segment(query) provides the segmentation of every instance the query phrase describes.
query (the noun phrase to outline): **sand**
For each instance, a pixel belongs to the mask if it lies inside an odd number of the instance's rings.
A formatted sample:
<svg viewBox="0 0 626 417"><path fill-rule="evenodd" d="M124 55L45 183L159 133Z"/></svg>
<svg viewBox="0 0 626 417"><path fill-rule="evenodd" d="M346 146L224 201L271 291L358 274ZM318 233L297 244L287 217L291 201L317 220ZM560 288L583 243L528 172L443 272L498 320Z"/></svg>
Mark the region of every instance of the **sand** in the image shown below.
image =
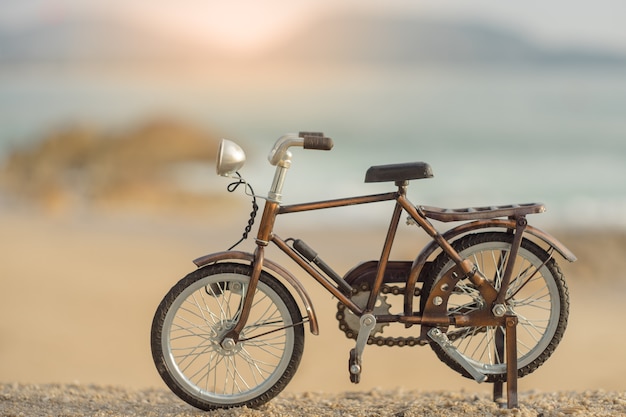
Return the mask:
<svg viewBox="0 0 626 417"><path fill-rule="evenodd" d="M0 316L0 415L19 415L19 404L62 403L45 415L133 415L123 407L137 408L136 415L194 415L194 411L168 393L152 364L149 343L150 323L159 301L175 282L194 269L193 258L225 249L239 238L248 209L226 215L227 210L204 217L148 216L141 213L95 213L88 211L49 215L30 209L0 206L0 277ZM625 415L624 400L626 389L625 333L619 321L626 285L626 234L613 231L550 231L579 256L579 263L560 261L570 288L571 306L570 323L563 341L549 361L533 374L519 381L521 408L516 415ZM338 331L335 318L335 301L299 273L307 285L320 319L321 335L307 334L303 361L292 383L260 414L255 411L232 411L224 415L299 415L288 411L295 404L318 404L317 415L475 415L478 404L494 415L501 413L489 400L490 387L462 378L442 364L428 347L400 348L367 347L361 384L350 384L346 367L348 352L355 345ZM379 257L384 230L343 230L335 226L327 244L318 229L301 227L300 235L340 272L345 272L355 262ZM416 228L401 227L394 255L396 259L411 259L424 241ZM89 408L77 408L63 413L63 398ZM285 259L272 249L266 256L283 263ZM383 400L389 403L381 410L373 406ZM342 233L349 232L350 240L342 241ZM241 247L249 251L253 245L249 241ZM284 262L294 272L295 265Z"/></svg>
<svg viewBox="0 0 626 417"><path fill-rule="evenodd" d="M171 393L158 389L125 389L118 387L69 384L24 385L16 384L0 384L0 410L4 416L56 415L65 417L94 416L102 417L107 416L178 417L211 415L225 417L307 417L314 416L371 417L488 416L543 417L582 416L618 416L626 414L626 394L617 392L595 391L543 393L532 392L521 394L522 403L519 408L511 410L501 409L486 396L453 391L379 390L333 393L285 393L258 409L241 408L215 411L208 413L196 410L180 401Z"/></svg>

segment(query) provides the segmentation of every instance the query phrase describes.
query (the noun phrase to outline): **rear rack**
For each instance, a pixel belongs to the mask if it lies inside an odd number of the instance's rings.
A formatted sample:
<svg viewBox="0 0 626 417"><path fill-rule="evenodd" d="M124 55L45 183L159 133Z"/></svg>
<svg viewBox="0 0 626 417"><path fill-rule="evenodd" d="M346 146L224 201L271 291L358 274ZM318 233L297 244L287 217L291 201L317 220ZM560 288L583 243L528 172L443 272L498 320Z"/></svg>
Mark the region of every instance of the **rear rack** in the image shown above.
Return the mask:
<svg viewBox="0 0 626 417"><path fill-rule="evenodd" d="M418 209L428 218L444 222L488 219L500 217L520 217L529 214L533 214L545 212L545 208L543 204L539 203L526 203L522 204L516 204L492 206L461 208L454 209L433 207L429 206L419 206Z"/></svg>

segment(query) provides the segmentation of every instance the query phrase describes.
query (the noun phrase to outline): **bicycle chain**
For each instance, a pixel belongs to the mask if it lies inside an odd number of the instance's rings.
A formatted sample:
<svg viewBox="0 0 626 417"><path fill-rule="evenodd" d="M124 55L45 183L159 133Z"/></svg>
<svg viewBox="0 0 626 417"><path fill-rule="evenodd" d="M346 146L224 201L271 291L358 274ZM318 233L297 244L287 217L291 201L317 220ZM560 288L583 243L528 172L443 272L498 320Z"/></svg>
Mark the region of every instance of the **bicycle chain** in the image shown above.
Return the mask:
<svg viewBox="0 0 626 417"><path fill-rule="evenodd" d="M420 345L424 344L424 341L414 337L391 337L369 336L367 343L368 345L387 346L400 346L398 347ZM345 314L346 306L339 302L337 305L338 311L335 318L339 321L339 329L343 331L347 338L356 340L359 331L352 329L345 320ZM381 289L381 294L405 295L405 288L395 286L383 285ZM450 341L454 341L460 337L465 333L464 329L453 331L448 331L447 335ZM359 288L354 288L353 296L362 291L370 292L371 286L367 283L362 283ZM481 327L473 330L473 333L482 333L486 331L486 327ZM420 296L421 290L416 287L414 296Z"/></svg>
<svg viewBox="0 0 626 417"><path fill-rule="evenodd" d="M396 346L400 347L421 345L420 339L416 337L392 337L370 336L367 341L367 345L387 346L391 347ZM344 332L347 338L356 340L358 333L358 329L356 331L349 326L345 319L345 313L346 307L340 301L337 305L338 310L336 317L339 322L339 329ZM396 286L383 285L381 289L381 294L404 295L405 293L405 288ZM368 283L364 283L355 289L353 295L363 291L369 292L372 289ZM421 292L419 288L416 288L414 295L419 296Z"/></svg>

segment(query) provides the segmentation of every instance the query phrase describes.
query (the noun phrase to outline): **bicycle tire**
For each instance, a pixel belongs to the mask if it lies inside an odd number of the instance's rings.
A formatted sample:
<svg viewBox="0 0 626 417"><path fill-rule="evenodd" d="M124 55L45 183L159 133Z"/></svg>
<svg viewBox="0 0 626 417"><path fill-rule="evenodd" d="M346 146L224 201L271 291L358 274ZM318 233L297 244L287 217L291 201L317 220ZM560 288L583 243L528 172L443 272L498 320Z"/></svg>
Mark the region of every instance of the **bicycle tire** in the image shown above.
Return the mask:
<svg viewBox="0 0 626 417"><path fill-rule="evenodd" d="M219 345L223 335L236 324L252 269L249 265L230 263L217 263L194 271L178 282L166 295L156 310L151 329L151 346L154 363L164 382L177 396L194 407L204 410L244 406L255 408L270 400L283 390L295 374L303 354L304 332L300 311L292 296L280 281L262 270L249 318L235 346L228 349Z"/></svg>
<svg viewBox="0 0 626 417"><path fill-rule="evenodd" d="M569 310L569 294L563 275L556 261L543 249L533 242L524 238L516 259L515 267L507 293L508 304L518 317L517 337L518 355L518 378L533 372L550 357L563 337L567 325ZM473 365L486 374L488 382L506 381L506 365L504 359L495 349L496 327L474 327L454 328L448 329L448 336L461 354ZM500 255L508 256L513 239L513 234L498 232L484 232L463 236L452 244L464 259L470 259L487 278L499 289L505 263L501 261ZM481 304L482 297L468 279L458 281L448 301L448 314L457 313L461 310L484 308ZM421 301L422 311L432 289L438 281L454 264L447 254L441 253L434 261L431 274L425 279ZM436 343L429 343L437 356L452 369L469 378L469 374ZM504 328L500 327L499 331L504 332Z"/></svg>

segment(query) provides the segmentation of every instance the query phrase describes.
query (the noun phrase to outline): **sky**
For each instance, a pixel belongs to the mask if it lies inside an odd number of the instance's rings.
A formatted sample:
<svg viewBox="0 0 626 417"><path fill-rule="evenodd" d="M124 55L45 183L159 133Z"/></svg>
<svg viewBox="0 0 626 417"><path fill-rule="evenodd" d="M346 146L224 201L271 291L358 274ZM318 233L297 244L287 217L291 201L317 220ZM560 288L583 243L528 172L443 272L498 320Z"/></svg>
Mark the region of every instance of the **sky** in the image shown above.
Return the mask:
<svg viewBox="0 0 626 417"><path fill-rule="evenodd" d="M0 0L0 28L16 27L74 15L97 14L112 14L148 25L155 25L177 36L188 36L229 49L250 52L264 48L315 16L342 8L352 12L359 10L371 10L379 13L386 12L410 13L441 18L467 18L489 22L519 30L545 44L587 46L611 50L626 51L626 30L623 25L623 18L626 14L626 3L622 0L554 0L550 1L534 0L517 1L487 0L460 1L456 0L435 0L419 1L399 0L373 1L353 0L331 1L309 0L235 0L231 1L201 0L63 0Z"/></svg>

